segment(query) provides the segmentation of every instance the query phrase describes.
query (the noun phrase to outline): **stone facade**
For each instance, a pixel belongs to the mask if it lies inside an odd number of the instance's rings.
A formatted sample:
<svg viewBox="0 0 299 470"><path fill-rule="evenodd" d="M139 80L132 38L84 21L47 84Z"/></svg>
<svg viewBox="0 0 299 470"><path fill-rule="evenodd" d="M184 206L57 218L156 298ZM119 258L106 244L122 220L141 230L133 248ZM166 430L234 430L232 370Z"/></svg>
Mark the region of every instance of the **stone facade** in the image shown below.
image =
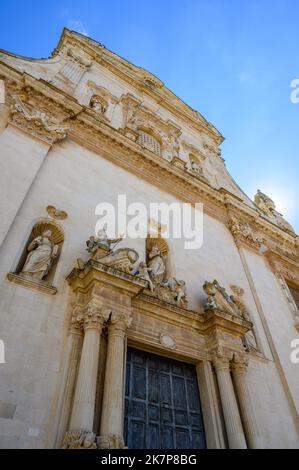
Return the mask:
<svg viewBox="0 0 299 470"><path fill-rule="evenodd" d="M183 103L152 74L127 62L98 43L75 32L64 30L57 48L49 59L35 60L0 52L0 78L5 84L6 104L0 104L1 223L0 234L0 339L4 341L6 364L0 364L0 447L5 448L124 448L124 398L126 350L131 347L196 366L207 448L299 448L299 365L290 362L291 341L299 337L299 314L290 289L299 288L298 238L292 228L276 210L273 202L259 190L254 203L240 190L227 171L219 147L223 140L219 132L198 113ZM118 194L126 194L128 202L202 202L204 206L204 242L201 249L187 252L179 239L160 241L153 257L161 256L148 272L152 247L144 240L120 240L117 251L103 233L99 239L90 238L96 222L95 207L101 201L115 203ZM163 281L159 274L166 254L168 279Z"/></svg>

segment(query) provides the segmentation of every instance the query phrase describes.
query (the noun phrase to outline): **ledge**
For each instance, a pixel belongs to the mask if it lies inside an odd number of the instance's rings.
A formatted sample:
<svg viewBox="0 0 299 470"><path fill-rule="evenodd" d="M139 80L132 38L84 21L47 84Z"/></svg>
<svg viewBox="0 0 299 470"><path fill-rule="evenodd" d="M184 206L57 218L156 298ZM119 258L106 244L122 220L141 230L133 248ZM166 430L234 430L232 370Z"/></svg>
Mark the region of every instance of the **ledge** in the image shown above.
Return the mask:
<svg viewBox="0 0 299 470"><path fill-rule="evenodd" d="M245 335L245 333L253 328L253 324L251 322L241 318L232 314L219 309L211 309L205 311L203 316L204 318L204 328L208 331L219 328L227 331L241 337Z"/></svg>
<svg viewBox="0 0 299 470"><path fill-rule="evenodd" d="M168 302L152 295L150 295L144 292L142 292L138 294L139 295L135 298L135 302L139 300L155 305L163 309L165 309L169 311L172 311L178 314L186 314L190 316L190 314L194 316L200 316L202 312L196 312L187 308L184 308L177 305L173 303Z"/></svg>
<svg viewBox="0 0 299 470"><path fill-rule="evenodd" d="M11 282L15 284L17 284L23 287L38 291L45 294L52 295L56 294L57 290L58 289L53 286L51 286L44 281L33 280L21 275L13 273L8 273L7 275L7 279Z"/></svg>

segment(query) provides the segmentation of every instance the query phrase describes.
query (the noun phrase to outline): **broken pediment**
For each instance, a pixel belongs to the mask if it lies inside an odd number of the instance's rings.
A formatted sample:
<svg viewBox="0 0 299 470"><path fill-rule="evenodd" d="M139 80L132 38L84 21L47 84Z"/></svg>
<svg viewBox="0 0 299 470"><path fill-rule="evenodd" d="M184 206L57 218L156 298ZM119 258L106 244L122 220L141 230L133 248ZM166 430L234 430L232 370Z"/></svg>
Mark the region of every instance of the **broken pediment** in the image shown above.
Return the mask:
<svg viewBox="0 0 299 470"><path fill-rule="evenodd" d="M232 315L248 321L248 315L246 311L245 307L242 303L239 298L236 300L234 296L227 293L225 288L220 285L216 279L212 282L206 281L203 286L204 292L208 295L204 307L205 311L215 310L219 310Z"/></svg>

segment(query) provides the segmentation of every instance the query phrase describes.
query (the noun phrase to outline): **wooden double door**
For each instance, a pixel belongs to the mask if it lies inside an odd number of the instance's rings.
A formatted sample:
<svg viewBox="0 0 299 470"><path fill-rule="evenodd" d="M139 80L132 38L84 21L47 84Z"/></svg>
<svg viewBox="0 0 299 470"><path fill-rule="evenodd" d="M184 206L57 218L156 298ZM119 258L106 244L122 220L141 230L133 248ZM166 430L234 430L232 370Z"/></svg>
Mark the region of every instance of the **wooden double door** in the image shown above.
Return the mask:
<svg viewBox="0 0 299 470"><path fill-rule="evenodd" d="M206 447L196 372L194 366L135 349L129 348L127 354L125 400L125 410L124 433L125 442L129 449L201 449Z"/></svg>

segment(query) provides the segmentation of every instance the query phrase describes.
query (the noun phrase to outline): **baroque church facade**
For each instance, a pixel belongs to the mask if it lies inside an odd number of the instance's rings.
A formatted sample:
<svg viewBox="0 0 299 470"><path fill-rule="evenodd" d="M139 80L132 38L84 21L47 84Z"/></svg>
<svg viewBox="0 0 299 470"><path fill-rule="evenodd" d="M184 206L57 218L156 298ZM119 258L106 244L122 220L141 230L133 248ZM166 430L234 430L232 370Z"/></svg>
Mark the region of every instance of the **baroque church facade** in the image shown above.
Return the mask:
<svg viewBox="0 0 299 470"><path fill-rule="evenodd" d="M97 42L65 28L53 55L47 59L29 59L3 51L0 55L0 75L5 91L5 102L0 105L1 218L0 237L0 339L5 352L5 362L0 365L0 448L186 448L203 449L299 448L299 365L291 360L291 342L299 336L299 288L298 237L267 195L258 190L254 202L242 192L227 171L220 149L223 138L213 125L179 99L154 75L126 61ZM115 205L119 194L125 194L128 202L204 204L203 246L196 250L184 250L183 240L163 238L163 228L159 224L156 238L110 240L104 228L95 234L95 208L101 200Z"/></svg>

